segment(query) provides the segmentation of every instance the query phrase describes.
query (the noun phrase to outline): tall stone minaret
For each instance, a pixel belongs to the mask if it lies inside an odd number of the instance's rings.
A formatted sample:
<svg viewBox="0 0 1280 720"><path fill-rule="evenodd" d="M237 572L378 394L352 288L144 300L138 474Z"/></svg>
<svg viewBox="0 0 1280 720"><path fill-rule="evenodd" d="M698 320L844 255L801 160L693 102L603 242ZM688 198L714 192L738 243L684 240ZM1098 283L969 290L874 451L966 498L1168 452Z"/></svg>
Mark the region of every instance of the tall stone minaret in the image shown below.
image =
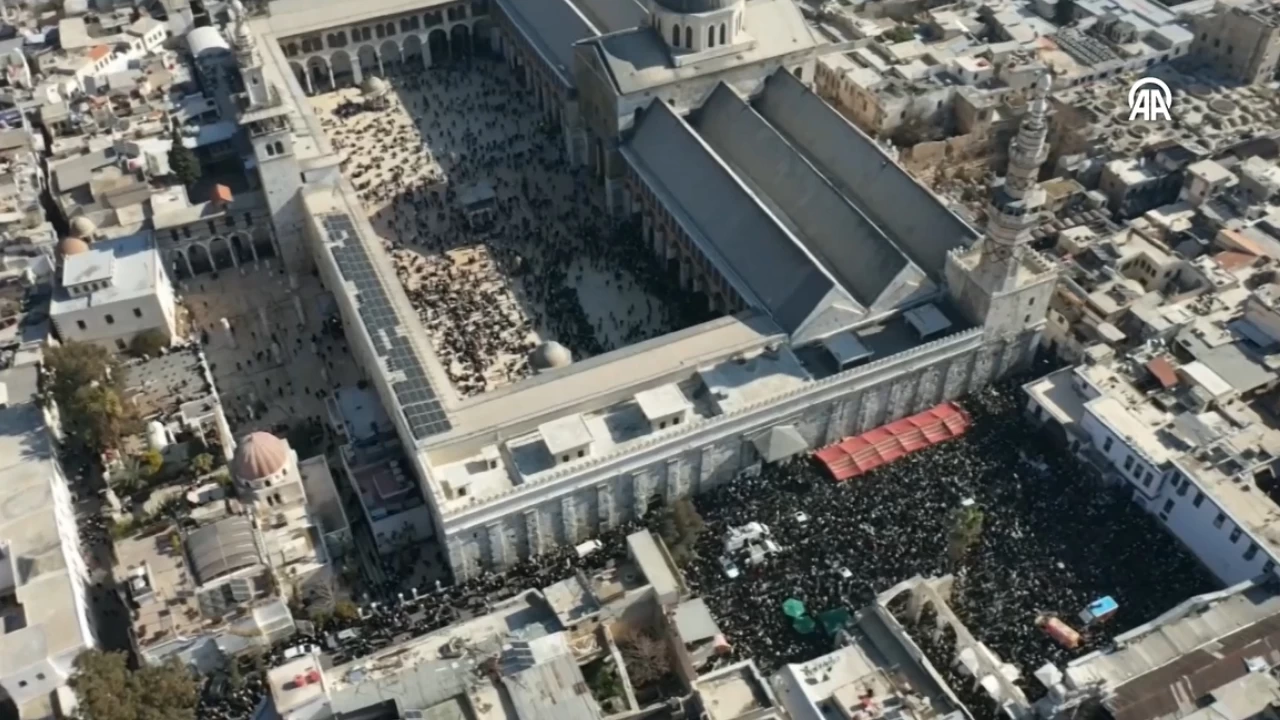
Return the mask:
<svg viewBox="0 0 1280 720"><path fill-rule="evenodd" d="M1037 185L1039 171L1048 154L1048 98L1052 79L1047 74L1038 79L1032 101L1011 144L1006 177L992 185L988 209L988 225L984 238L970 248L954 252L948 257L946 273L950 293L970 319L994 335L1009 336L1038 328L1044 321L1047 305L1058 276L1057 266L1029 247L1030 233L1045 203L1045 192Z"/></svg>
<svg viewBox="0 0 1280 720"><path fill-rule="evenodd" d="M233 38L233 48L251 110L265 107L270 104L270 90L264 75L262 63L255 40L248 26L248 16L241 0L232 0L230 11L234 21Z"/></svg>
<svg viewBox="0 0 1280 720"><path fill-rule="evenodd" d="M1038 185L1039 171L1048 154L1048 96L1052 81L1047 73L1037 81L1033 99L1010 146L1008 167L1005 179L993 185L989 201L987 234L982 243L978 274L985 276L991 293L1009 289L1016 273L1031 230L1045 201L1045 193Z"/></svg>

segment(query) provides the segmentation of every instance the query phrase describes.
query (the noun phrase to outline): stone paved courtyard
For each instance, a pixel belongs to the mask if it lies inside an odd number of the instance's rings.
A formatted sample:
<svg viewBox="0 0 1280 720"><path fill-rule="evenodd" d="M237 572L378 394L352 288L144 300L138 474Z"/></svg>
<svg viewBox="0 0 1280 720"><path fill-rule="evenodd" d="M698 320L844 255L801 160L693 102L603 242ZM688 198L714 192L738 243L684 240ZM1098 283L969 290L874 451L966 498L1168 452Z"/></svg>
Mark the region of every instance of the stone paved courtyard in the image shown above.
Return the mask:
<svg viewBox="0 0 1280 720"><path fill-rule="evenodd" d="M378 233L395 261L398 274L459 393L465 397L494 389L532 374L527 354L543 340L560 341L579 360L683 327L682 314L654 296L666 281L639 247L621 249L611 242L598 182L567 162L564 141L502 63L482 60L475 65L392 78L384 109L356 110L368 97L352 87L314 97L313 106L344 160L344 172L356 186ZM493 189L493 224L485 230L474 229L462 210L459 196L482 184Z"/></svg>

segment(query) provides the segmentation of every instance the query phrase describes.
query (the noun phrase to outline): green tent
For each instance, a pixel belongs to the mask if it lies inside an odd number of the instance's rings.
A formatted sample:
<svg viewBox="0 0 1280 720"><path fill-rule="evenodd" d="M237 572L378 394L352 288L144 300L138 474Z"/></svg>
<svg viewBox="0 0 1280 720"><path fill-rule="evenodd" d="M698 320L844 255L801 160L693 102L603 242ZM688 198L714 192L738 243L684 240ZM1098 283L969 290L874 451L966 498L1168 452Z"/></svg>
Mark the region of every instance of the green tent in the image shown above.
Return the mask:
<svg viewBox="0 0 1280 720"><path fill-rule="evenodd" d="M852 615L846 608L835 608L819 614L818 619L827 634L833 634L849 626L852 620Z"/></svg>
<svg viewBox="0 0 1280 720"><path fill-rule="evenodd" d="M804 616L806 608L803 602L794 598L790 598L783 603L782 608L784 614L793 619L797 619Z"/></svg>
<svg viewBox="0 0 1280 720"><path fill-rule="evenodd" d="M815 630L816 624L811 618L807 617L794 618L792 625L795 630L800 634L805 635L812 633Z"/></svg>

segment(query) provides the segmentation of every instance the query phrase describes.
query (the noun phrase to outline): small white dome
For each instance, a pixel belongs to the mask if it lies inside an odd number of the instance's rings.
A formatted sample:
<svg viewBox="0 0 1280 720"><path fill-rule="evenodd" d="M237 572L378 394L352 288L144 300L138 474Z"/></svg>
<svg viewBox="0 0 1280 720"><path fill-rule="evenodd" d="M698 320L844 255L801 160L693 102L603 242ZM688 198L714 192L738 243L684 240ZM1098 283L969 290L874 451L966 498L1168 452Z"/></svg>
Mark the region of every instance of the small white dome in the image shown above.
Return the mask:
<svg viewBox="0 0 1280 720"><path fill-rule="evenodd" d="M73 237L82 238L92 238L98 228L92 220L87 217L82 215L75 218L71 221L71 229Z"/></svg>
<svg viewBox="0 0 1280 720"><path fill-rule="evenodd" d="M546 341L535 348L530 355L529 361L534 370L543 370L561 368L573 363L572 353L557 341Z"/></svg>
<svg viewBox="0 0 1280 720"><path fill-rule="evenodd" d="M379 97L385 94L388 90L388 85L384 79L372 75L364 80L361 87L363 95L370 97Z"/></svg>

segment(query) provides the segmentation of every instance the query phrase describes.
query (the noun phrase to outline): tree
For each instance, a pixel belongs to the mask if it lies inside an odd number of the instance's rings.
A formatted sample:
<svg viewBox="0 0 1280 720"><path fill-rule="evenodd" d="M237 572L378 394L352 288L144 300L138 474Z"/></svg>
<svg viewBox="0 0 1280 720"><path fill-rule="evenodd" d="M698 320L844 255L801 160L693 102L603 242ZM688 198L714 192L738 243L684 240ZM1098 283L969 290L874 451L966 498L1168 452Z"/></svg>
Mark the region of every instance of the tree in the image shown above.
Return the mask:
<svg viewBox="0 0 1280 720"><path fill-rule="evenodd" d="M109 480L112 490L120 496L130 496L137 492L143 487L146 471L141 461L135 457L129 457L122 462L120 467L111 471Z"/></svg>
<svg viewBox="0 0 1280 720"><path fill-rule="evenodd" d="M349 621L353 621L359 618L359 611L356 605L350 600L339 600L335 603L333 612L335 617L341 620Z"/></svg>
<svg viewBox="0 0 1280 720"><path fill-rule="evenodd" d="M71 342L51 349L45 354L46 388L47 398L57 404L65 433L71 442L81 449L97 454L116 445L132 420L120 397L123 389L123 375L118 360L106 349L92 344Z"/></svg>
<svg viewBox="0 0 1280 720"><path fill-rule="evenodd" d="M83 720L194 720L199 693L197 683L188 670L175 660L162 665L143 665L135 671L128 667L126 653L89 650L79 654L74 663L74 673L69 682L79 703L79 717Z"/></svg>
<svg viewBox="0 0 1280 720"><path fill-rule="evenodd" d="M904 25L895 25L894 27L884 32L881 36L888 42L896 43L908 41L915 38L916 34L914 28Z"/></svg>
<svg viewBox="0 0 1280 720"><path fill-rule="evenodd" d="M193 185L201 178L202 170L198 157L182 143L182 136L179 129L175 127L172 132L171 139L171 147L168 154L168 159L171 171L178 181L188 188Z"/></svg>
<svg viewBox="0 0 1280 720"><path fill-rule="evenodd" d="M191 470L198 476L202 476L212 471L214 463L214 457L207 453L200 453L192 458L191 463Z"/></svg>
<svg viewBox="0 0 1280 720"><path fill-rule="evenodd" d="M666 645L658 638L646 631L626 629L620 633L616 641L626 665L629 676L634 686L639 687L658 681L671 670L670 657Z"/></svg>
<svg viewBox="0 0 1280 720"><path fill-rule="evenodd" d="M682 568L692 558L697 541L704 527L704 523L692 502L687 498L681 498L668 508L664 509L658 521L658 533L665 543L672 558Z"/></svg>
<svg viewBox="0 0 1280 720"><path fill-rule="evenodd" d="M130 352L136 357L157 357L163 350L169 346L169 340L163 332L157 329L150 329L136 335L130 343Z"/></svg>
<svg viewBox="0 0 1280 720"><path fill-rule="evenodd" d="M146 477L153 477L158 474L163 466L163 456L158 450L150 449L141 454L139 458L143 472Z"/></svg>
<svg viewBox="0 0 1280 720"><path fill-rule="evenodd" d="M950 528L947 541L947 551L948 557L953 565L957 565L964 560L973 546L977 543L981 536L983 530L984 516L981 510L974 505L959 507L951 513Z"/></svg>

